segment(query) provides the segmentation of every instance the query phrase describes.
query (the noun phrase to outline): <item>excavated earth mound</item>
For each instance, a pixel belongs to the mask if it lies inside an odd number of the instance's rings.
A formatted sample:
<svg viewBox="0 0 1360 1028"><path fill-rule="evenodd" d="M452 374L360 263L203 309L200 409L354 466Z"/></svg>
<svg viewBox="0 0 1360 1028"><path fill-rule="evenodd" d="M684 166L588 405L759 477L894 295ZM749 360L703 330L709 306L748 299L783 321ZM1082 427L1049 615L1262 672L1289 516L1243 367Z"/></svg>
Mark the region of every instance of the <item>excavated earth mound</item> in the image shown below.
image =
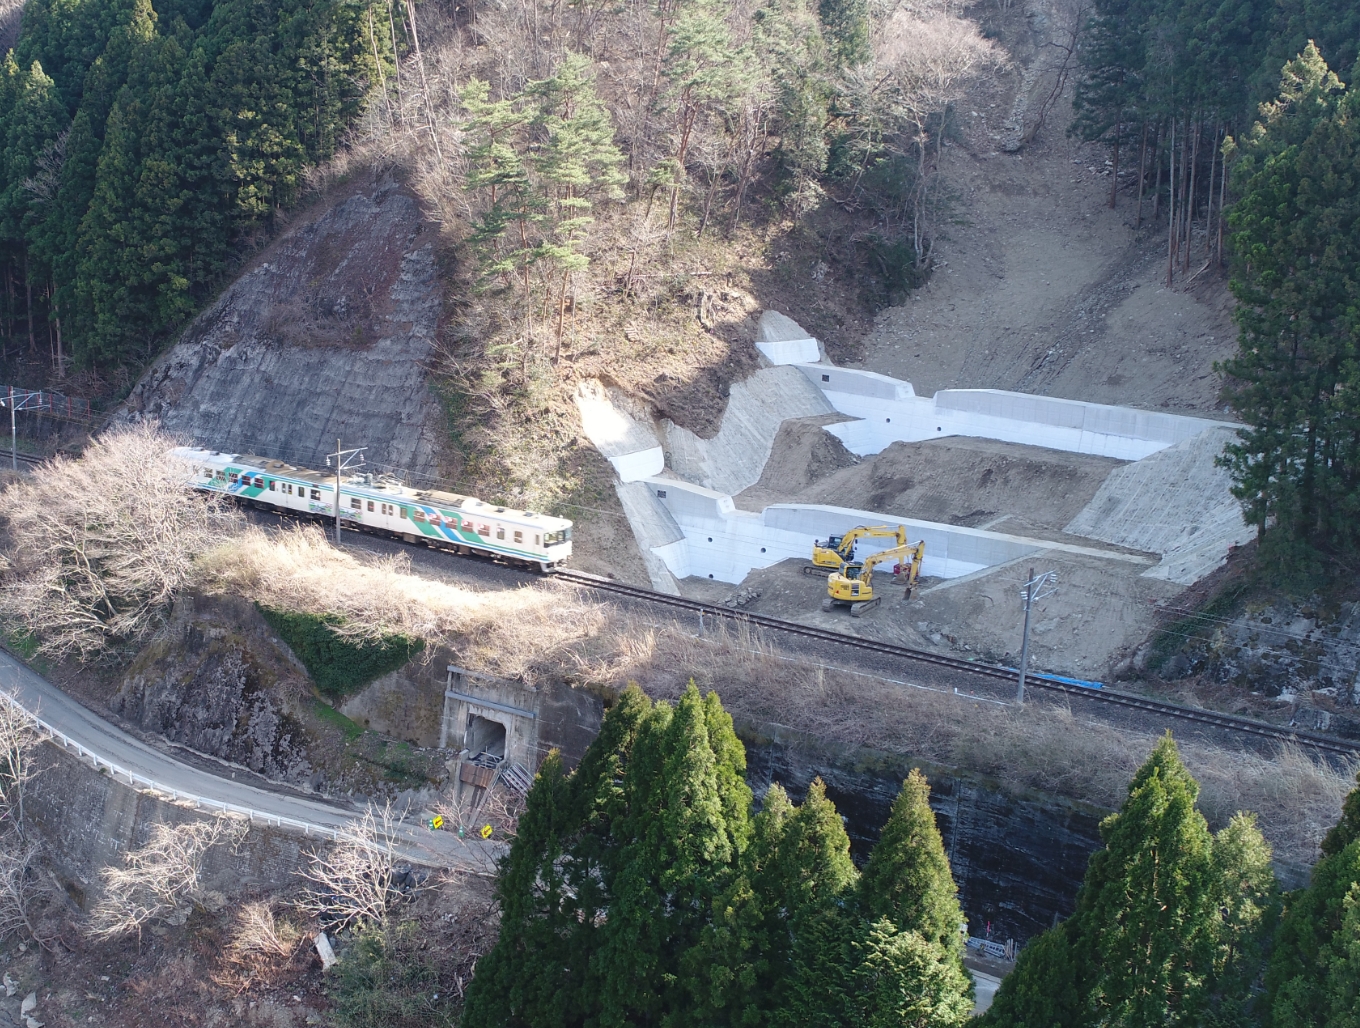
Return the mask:
<svg viewBox="0 0 1360 1028"><path fill-rule="evenodd" d="M937 522L1007 531L1041 529L1059 533L1091 500L1111 471L1125 463L1107 458L983 439L956 437L913 443L894 443L871 459L858 460L821 428L804 422L784 425L760 483L736 497L738 507L756 511L774 502L807 502L826 503ZM831 444L845 456L838 463Z"/></svg>

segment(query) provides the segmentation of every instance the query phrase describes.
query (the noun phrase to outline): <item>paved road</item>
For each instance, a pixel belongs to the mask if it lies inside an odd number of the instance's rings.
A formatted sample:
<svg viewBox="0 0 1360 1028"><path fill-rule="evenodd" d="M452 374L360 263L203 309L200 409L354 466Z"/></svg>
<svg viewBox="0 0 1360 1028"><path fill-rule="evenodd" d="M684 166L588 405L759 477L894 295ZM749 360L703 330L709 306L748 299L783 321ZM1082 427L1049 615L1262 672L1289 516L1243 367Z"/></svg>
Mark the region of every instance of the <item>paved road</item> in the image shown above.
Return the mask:
<svg viewBox="0 0 1360 1028"><path fill-rule="evenodd" d="M7 692L53 736L53 742L97 765L110 767L115 777L141 790L168 794L172 799L197 805L200 809L230 811L301 833L331 836L344 833L359 811L311 797L269 791L232 778L229 771L220 775L185 764L137 739L92 712L7 653L0 653L0 690ZM418 824L402 824L397 846L402 858L425 865L491 871L500 846L463 839L449 832L432 832Z"/></svg>

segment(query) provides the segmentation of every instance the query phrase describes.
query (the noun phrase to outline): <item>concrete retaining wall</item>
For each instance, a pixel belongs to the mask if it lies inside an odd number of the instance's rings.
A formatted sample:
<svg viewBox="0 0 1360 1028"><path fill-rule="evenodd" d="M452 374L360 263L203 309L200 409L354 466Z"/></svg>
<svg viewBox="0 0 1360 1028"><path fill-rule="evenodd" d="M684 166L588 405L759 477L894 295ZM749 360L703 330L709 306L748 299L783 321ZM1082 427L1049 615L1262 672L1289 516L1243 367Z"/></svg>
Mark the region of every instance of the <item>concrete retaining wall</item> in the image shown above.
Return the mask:
<svg viewBox="0 0 1360 1028"><path fill-rule="evenodd" d="M835 413L830 403L806 376L792 367L766 368L731 387L729 401L717 435L707 440L668 421L664 423L669 468L682 479L730 494L736 494L759 481L780 426L785 420Z"/></svg>
<svg viewBox="0 0 1360 1028"><path fill-rule="evenodd" d="M914 442L954 435L978 437L1134 461L1226 423L1209 420L1079 401L995 390L943 390L928 398L915 396L909 384L869 372L810 364L798 366L837 411L860 420L826 428L858 456L877 453L895 441Z"/></svg>
<svg viewBox="0 0 1360 1028"><path fill-rule="evenodd" d="M670 515L683 538L651 549L676 578L695 576L737 584L751 571L791 558L810 559L813 542L860 525L905 524L911 541L927 541L921 574L945 579L961 577L1044 549L1066 551L1142 565L1153 563L1149 558L1116 552L818 504L777 504L758 514L735 509L730 496L671 478L650 478L646 483L656 500ZM856 551L861 558L890 547L888 540L864 540ZM884 564L879 570L891 573L891 565Z"/></svg>

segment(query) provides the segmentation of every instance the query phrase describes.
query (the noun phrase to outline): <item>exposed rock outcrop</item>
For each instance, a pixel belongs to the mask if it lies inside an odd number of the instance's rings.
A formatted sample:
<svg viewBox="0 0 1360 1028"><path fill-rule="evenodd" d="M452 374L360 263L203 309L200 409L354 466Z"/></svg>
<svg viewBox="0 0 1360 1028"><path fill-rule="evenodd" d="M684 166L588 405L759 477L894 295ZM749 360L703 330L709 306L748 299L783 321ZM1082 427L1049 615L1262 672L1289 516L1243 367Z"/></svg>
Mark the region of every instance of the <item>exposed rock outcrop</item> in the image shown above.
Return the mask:
<svg viewBox="0 0 1360 1028"><path fill-rule="evenodd" d="M248 603L224 600L196 604L191 600L180 602L170 622L134 664L108 705L114 712L142 729L211 756L231 761L271 778L302 782L315 773L307 752L311 740L291 708L306 685L286 654L270 644L267 627Z"/></svg>
<svg viewBox="0 0 1360 1028"><path fill-rule="evenodd" d="M157 417L166 427L212 449L253 453L310 465L321 463L340 437L347 446L368 446L367 463L423 476L433 474L444 417L427 385L425 368L439 324L441 307L433 231L424 221L417 200L389 180L352 191L278 240L189 327L180 341L150 369L128 398L126 417Z"/></svg>

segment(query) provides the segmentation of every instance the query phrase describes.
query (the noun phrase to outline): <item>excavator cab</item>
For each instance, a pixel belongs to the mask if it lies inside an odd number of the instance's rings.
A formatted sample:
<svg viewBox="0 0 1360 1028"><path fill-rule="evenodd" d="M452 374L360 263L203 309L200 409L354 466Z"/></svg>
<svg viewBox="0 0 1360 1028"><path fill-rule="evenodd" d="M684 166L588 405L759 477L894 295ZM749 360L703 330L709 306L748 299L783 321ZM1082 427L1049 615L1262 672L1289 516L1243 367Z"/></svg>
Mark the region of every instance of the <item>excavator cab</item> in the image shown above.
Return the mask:
<svg viewBox="0 0 1360 1028"><path fill-rule="evenodd" d="M810 573L820 570L835 570L840 568L844 562L841 551L843 536L830 536L825 542L818 540L814 541L812 560L812 566L804 570ZM853 541L850 548L853 552Z"/></svg>
<svg viewBox="0 0 1360 1028"><path fill-rule="evenodd" d="M893 575L899 579L906 578L904 599L909 598L917 580L924 553L924 540L912 546L904 544L873 554L861 563L846 563L841 570L828 575L828 593L822 604L822 610L828 612L839 606L848 606L852 616L858 617L877 606L882 600L882 589L875 590L872 576L877 565L893 561Z"/></svg>

